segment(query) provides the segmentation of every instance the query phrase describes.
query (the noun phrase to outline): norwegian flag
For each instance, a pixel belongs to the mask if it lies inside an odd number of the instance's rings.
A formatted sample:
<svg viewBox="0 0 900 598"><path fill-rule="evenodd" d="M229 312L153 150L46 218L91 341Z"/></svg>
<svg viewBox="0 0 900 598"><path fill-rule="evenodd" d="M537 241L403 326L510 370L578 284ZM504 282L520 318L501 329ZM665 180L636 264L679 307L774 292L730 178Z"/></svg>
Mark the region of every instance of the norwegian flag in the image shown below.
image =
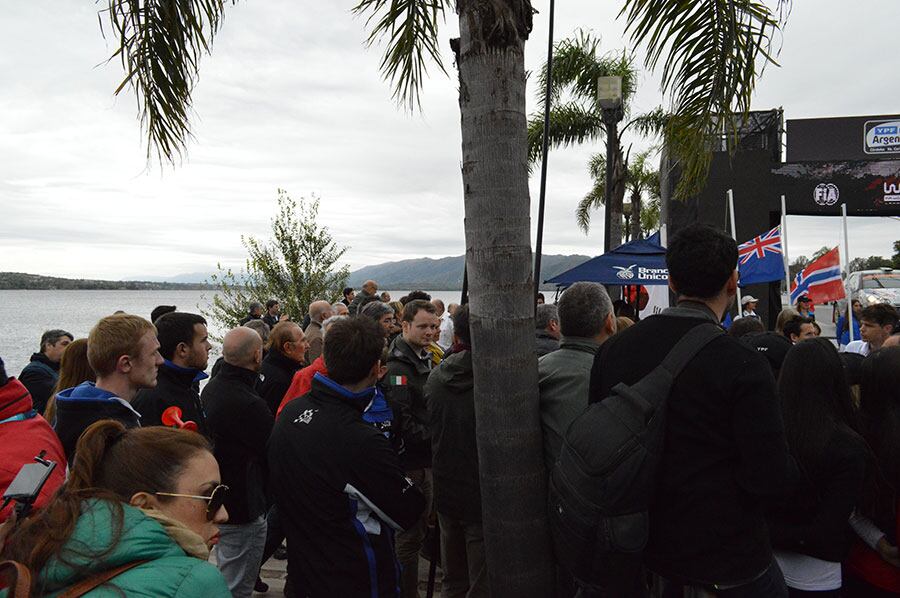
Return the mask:
<svg viewBox="0 0 900 598"><path fill-rule="evenodd" d="M738 266L740 279L739 284L744 286L752 284L779 281L784 278L784 265L780 226L776 226L765 234L758 236L738 246L739 260Z"/></svg>
<svg viewBox="0 0 900 598"><path fill-rule="evenodd" d="M844 298L845 294L841 273L839 250L835 247L808 265L802 272L798 273L792 284L790 296L791 304L795 304L798 298L804 295L808 295L813 304L822 304Z"/></svg>

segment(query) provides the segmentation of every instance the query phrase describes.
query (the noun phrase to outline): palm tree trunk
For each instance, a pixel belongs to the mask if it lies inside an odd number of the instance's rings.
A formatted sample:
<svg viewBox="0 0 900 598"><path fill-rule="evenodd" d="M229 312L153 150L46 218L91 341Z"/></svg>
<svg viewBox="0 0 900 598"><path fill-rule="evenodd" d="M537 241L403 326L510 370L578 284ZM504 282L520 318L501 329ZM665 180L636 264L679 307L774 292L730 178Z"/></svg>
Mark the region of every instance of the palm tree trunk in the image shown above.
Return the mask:
<svg viewBox="0 0 900 598"><path fill-rule="evenodd" d="M624 162L623 152L621 146L617 145L614 154L615 156L613 168L613 188L609 207L610 227L610 249L614 249L623 243L623 206L625 190L625 179L627 166Z"/></svg>
<svg viewBox="0 0 900 598"><path fill-rule="evenodd" d="M641 238L642 231L641 222L641 208L642 210L640 187L636 184L631 195L631 240L636 240Z"/></svg>
<svg viewBox="0 0 900 598"><path fill-rule="evenodd" d="M467 270L470 284L470 318L475 388L476 428L481 483L486 556L492 596L542 597L552 595L552 559L546 515L546 479L542 459L542 439L539 419L537 366L534 347L532 258L530 229L525 102L524 44L531 26L531 8L529 0L460 0L457 7L460 19L459 70Z"/></svg>

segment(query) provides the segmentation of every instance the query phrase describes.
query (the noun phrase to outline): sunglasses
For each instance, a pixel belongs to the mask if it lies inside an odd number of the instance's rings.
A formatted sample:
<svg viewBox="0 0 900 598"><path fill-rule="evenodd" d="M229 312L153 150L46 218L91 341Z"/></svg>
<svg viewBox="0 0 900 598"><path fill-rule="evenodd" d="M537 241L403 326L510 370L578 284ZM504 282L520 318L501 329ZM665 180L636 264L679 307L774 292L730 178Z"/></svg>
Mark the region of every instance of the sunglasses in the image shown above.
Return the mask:
<svg viewBox="0 0 900 598"><path fill-rule="evenodd" d="M174 493L159 492L154 493L159 496L180 497L207 501L206 517L208 521L212 521L218 511L224 504L226 494L229 489L228 486L220 484L213 489L212 493L208 496L191 495Z"/></svg>

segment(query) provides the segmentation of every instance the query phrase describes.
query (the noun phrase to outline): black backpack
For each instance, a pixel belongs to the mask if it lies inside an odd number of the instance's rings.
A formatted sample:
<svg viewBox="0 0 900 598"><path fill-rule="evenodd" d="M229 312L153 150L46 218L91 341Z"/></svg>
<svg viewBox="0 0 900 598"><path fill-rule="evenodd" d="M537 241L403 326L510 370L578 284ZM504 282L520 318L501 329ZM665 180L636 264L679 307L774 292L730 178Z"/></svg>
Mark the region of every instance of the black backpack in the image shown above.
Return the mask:
<svg viewBox="0 0 900 598"><path fill-rule="evenodd" d="M667 399L675 378L701 349L725 331L709 321L687 332L671 350L661 364L631 387L621 383L612 388L610 395L601 401L590 405L568 427L559 456L550 474L548 503L551 534L558 564L571 573L579 584L604 596L616 597L629 595L638 579L649 531L648 508L656 486L656 472L664 442Z"/></svg>

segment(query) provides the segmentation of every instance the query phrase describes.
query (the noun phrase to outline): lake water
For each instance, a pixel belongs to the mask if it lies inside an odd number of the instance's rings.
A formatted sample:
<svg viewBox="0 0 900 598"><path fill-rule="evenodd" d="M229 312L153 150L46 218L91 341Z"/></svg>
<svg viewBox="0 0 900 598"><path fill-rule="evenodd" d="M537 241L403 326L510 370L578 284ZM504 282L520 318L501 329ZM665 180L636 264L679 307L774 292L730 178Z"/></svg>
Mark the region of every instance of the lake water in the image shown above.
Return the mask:
<svg viewBox="0 0 900 598"><path fill-rule="evenodd" d="M0 356L6 365L8 374L17 376L23 367L27 364L31 354L39 349L40 336L45 330L59 328L69 331L77 338L86 337L93 326L100 318L119 310L149 318L152 310L159 305L176 305L179 311L188 311L196 313L210 304L214 291L150 291L26 290L18 291L0 290ZM443 300L446 304L459 301L460 291L428 291L433 297ZM389 290L393 301L408 293L404 290L395 291ZM220 334L224 331L211 324L212 332ZM220 347L214 346L213 353L217 355Z"/></svg>

